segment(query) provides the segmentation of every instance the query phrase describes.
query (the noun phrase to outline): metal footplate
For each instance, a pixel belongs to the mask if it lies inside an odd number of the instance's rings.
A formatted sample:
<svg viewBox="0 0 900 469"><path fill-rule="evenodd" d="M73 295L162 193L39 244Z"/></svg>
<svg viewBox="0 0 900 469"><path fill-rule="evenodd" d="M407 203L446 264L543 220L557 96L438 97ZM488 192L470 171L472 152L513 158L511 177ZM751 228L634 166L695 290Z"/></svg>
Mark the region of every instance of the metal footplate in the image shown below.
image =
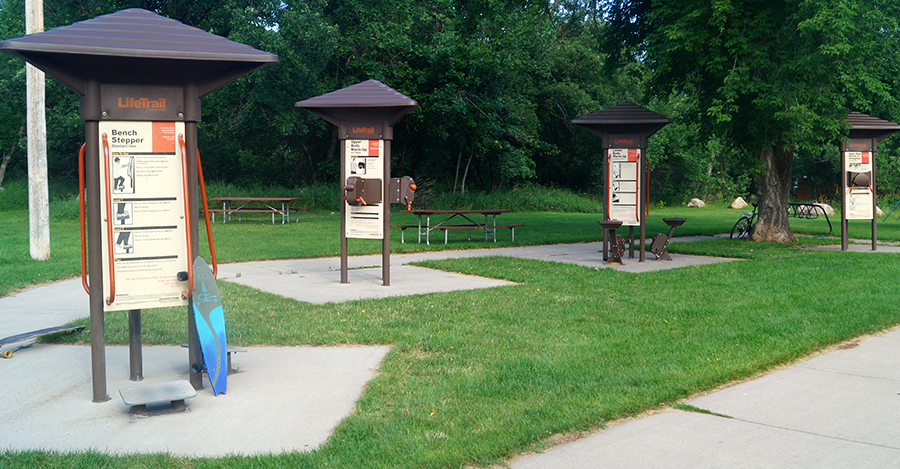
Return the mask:
<svg viewBox="0 0 900 469"><path fill-rule="evenodd" d="M184 380L134 385L121 388L119 392L125 404L131 407L133 413L140 414L146 414L148 405L170 404L171 410L184 410L186 406L185 400L197 396L196 391L188 381Z"/></svg>
<svg viewBox="0 0 900 469"><path fill-rule="evenodd" d="M227 356L227 365L228 375L240 372L240 370L232 366L232 355L236 353L247 352L247 348L242 348L229 346L226 348ZM206 372L205 366L201 363L197 363L192 365L193 371L198 373L202 372ZM188 348L188 344L181 344L181 347Z"/></svg>

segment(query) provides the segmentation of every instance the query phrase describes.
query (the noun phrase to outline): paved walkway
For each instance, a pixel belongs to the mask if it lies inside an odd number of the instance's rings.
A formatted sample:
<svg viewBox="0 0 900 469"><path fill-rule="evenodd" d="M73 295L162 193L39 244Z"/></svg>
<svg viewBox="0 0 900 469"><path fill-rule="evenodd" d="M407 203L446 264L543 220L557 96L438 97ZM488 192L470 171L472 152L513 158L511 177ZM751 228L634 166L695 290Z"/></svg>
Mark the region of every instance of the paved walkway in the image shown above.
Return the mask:
<svg viewBox="0 0 900 469"><path fill-rule="evenodd" d="M900 329L885 334L852 342L839 349L776 372L691 400L686 404L720 415L674 410L625 422L572 443L518 459L508 465L514 469L561 468L900 468Z"/></svg>
<svg viewBox="0 0 900 469"><path fill-rule="evenodd" d="M229 378L229 393L215 398L207 388L188 402L188 411L137 418L122 402L115 390L129 385L127 347L107 347L108 386L112 400L99 404L91 402L89 347L37 345L0 362L5 391L0 420L16 431L0 433L0 449L100 450L113 453L164 452L193 457L309 450L324 442L336 424L351 411L366 382L375 375L388 347L254 347L234 358L240 372ZM776 373L689 401L690 405L724 416L682 411L671 411L622 423L578 441L509 462L511 469L558 467L900 467L900 332L894 331L812 359ZM405 265L416 260L497 255L575 263L604 269L599 243L392 255L392 285L381 286L380 255L351 258L350 284L340 284L338 259L314 259L220 265L220 278L310 302L320 303L475 288L500 288L508 283ZM77 279L36 288L0 300L0 332L3 336L62 324L88 315L87 299ZM144 374L147 382L186 379L187 352L179 347L144 347ZM643 264L627 257L620 271L639 272L730 260L674 255L674 261L656 261L650 253Z"/></svg>

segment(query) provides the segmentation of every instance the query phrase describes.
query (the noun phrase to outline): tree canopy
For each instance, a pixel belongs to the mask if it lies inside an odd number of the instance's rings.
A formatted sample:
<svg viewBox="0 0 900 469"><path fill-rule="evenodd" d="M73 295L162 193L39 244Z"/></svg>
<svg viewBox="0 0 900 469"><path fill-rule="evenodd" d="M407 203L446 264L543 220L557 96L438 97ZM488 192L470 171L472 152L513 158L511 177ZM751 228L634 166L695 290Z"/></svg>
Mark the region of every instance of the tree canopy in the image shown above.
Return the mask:
<svg viewBox="0 0 900 469"><path fill-rule="evenodd" d="M757 239L783 240L792 238L782 207L798 174L792 171L795 154L804 180L828 186L822 171L834 171L833 143L847 130L842 120L850 109L897 121L900 111L894 95L898 78L898 6L893 2L870 0L717 1L685 0L556 1L541 0L393 0L179 0L45 0L46 29L133 7L143 8L280 56L279 66L264 67L203 98L200 144L206 178L221 182L289 186L338 180L337 129L293 104L298 101L374 78L417 100L421 106L396 124L392 169L447 191L490 190L531 182L589 192L600 188L600 139L571 125L571 119L630 100L675 120L650 140L651 197L676 203L693 196L716 198L743 194L754 184L762 205ZM84 137L77 96L52 81L48 85L48 151L51 178L74 180L76 152ZM5 56L0 65L6 119L0 123L0 153L10 153L10 174L24 173L23 125L21 61ZM4 39L22 35L21 2L0 0L0 33Z"/></svg>
<svg viewBox="0 0 900 469"><path fill-rule="evenodd" d="M819 154L847 134L846 116L852 109L890 118L898 116L898 101L894 96L898 73L898 3L872 0L837 0L759 1L645 0L609 3L611 16L616 22L611 35L613 43L619 45L618 57L629 56L644 61L652 72L648 87L660 99L681 93L697 101L692 111L705 134L718 136L757 158L756 186L760 197L760 216L752 237L759 240L782 241L793 239L785 210L793 180L792 169L793 157L799 150Z"/></svg>
<svg viewBox="0 0 900 469"><path fill-rule="evenodd" d="M395 174L410 174L451 191L500 188L527 181L592 190L599 179L599 140L569 124L572 118L625 101L640 101L641 72L635 66L604 76L596 17L586 5L522 1L401 0L397 1L320 0L132 1L103 0L71 2L46 0L47 29L131 7L141 7L280 56L281 65L265 67L204 98L199 141L207 178L231 182L290 185L337 180L336 129L295 106L294 102L370 79L377 79L417 100L421 107L398 123L393 148ZM63 162L50 173L63 177L75 170L69 155L75 153L83 137L78 121L77 98L58 87L48 91L48 132L52 137L50 157ZM12 81L16 66L14 61L1 80ZM19 113L8 120L22 121ZM5 37L19 35L12 30Z"/></svg>

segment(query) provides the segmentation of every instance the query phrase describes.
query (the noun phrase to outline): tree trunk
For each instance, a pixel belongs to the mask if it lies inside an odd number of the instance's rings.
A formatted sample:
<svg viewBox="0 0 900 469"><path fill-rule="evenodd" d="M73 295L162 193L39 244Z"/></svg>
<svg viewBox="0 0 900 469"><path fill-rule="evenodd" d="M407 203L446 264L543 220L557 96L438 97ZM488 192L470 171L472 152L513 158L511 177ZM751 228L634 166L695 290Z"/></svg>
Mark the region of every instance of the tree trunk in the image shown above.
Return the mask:
<svg viewBox="0 0 900 469"><path fill-rule="evenodd" d="M4 153L2 158L2 162L0 162L0 189L2 189L2 184L5 177L5 172L9 161L17 146L19 139L18 134L10 146L8 152ZM26 131L26 126L24 123L19 130L19 135Z"/></svg>
<svg viewBox="0 0 900 469"><path fill-rule="evenodd" d="M8 163L12 155L12 151L4 154L0 163L0 190L2 190L2 184L5 177L5 173Z"/></svg>
<svg viewBox="0 0 900 469"><path fill-rule="evenodd" d="M474 155L475 149L475 142L472 142L472 144L465 168L463 174L461 186L461 193L465 193L466 180L471 162Z"/></svg>
<svg viewBox="0 0 900 469"><path fill-rule="evenodd" d="M750 238L755 241L785 243L797 240L789 227L788 209L793 155L793 151L777 146L763 150L759 156L763 171L757 176L756 180L758 191L758 220L751 231Z"/></svg>
<svg viewBox="0 0 900 469"><path fill-rule="evenodd" d="M326 152L325 159L329 160L334 157L337 145L339 139L337 127L333 126L329 143L329 146Z"/></svg>
<svg viewBox="0 0 900 469"><path fill-rule="evenodd" d="M455 176L451 193L455 194L458 186L459 180L459 175L462 157L463 155L463 145L461 145L456 164Z"/></svg>

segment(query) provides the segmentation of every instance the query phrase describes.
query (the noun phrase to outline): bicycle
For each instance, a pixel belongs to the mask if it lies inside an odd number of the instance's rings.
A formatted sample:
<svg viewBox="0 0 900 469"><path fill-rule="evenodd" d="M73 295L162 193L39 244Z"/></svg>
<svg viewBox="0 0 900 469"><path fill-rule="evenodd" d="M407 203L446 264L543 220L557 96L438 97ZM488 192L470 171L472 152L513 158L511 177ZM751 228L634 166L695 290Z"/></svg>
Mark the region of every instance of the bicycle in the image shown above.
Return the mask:
<svg viewBox="0 0 900 469"><path fill-rule="evenodd" d="M756 221L758 214L757 207L759 206L755 203L753 204L754 210L750 212L743 213L740 219L736 222L731 231L730 236L731 239L744 239L748 237L751 230Z"/></svg>

